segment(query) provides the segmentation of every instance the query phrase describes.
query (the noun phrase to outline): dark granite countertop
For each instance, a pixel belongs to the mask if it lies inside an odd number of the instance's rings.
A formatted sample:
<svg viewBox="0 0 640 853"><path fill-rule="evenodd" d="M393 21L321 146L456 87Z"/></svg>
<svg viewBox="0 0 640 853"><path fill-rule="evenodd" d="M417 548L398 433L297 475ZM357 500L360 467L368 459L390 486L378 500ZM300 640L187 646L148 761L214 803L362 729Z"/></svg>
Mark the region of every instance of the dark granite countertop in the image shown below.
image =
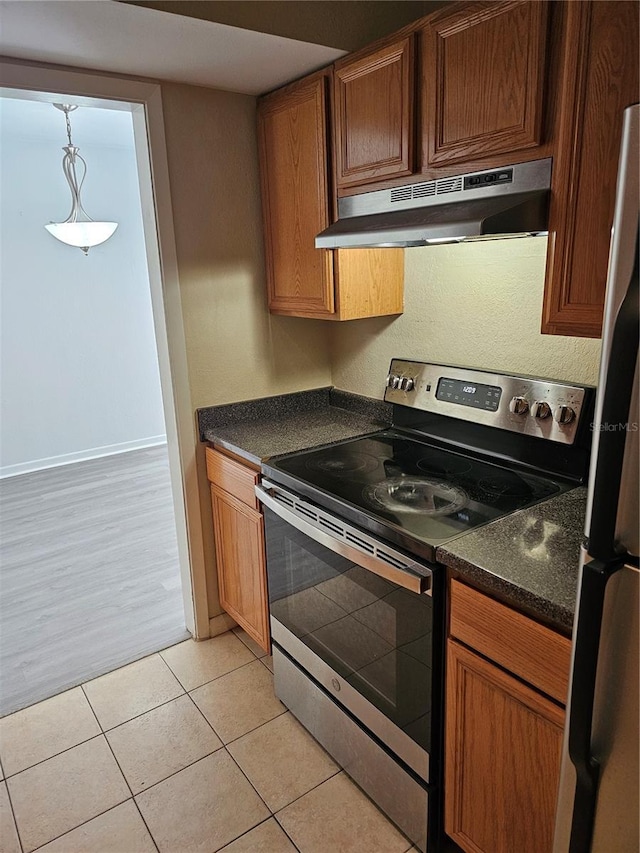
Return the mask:
<svg viewBox="0 0 640 853"><path fill-rule="evenodd" d="M200 438L256 464L274 456L327 444L378 431L391 423L391 406L383 402L331 388L324 388L197 410Z"/></svg>
<svg viewBox="0 0 640 853"><path fill-rule="evenodd" d="M438 548L437 559L475 584L520 609L566 632L572 628L577 587L579 552L583 534L587 489L579 487L532 507L497 520Z"/></svg>

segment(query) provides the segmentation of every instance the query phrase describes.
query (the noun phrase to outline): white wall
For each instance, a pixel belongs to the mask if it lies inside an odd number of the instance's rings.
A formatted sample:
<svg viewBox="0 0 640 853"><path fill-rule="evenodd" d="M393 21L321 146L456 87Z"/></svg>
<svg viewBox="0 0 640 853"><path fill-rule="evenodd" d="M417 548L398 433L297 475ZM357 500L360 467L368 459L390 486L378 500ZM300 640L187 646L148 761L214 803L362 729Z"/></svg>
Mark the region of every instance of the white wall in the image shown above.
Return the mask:
<svg viewBox="0 0 640 853"><path fill-rule="evenodd" d="M547 239L539 237L405 249L405 312L400 317L334 324L332 328L332 380L338 388L380 398L384 391L384 380L391 358L395 357L503 371L510 371L590 384L597 382L601 340L545 335L540 333Z"/></svg>
<svg viewBox="0 0 640 853"><path fill-rule="evenodd" d="M113 238L84 256L80 250L62 244L47 233L43 226L50 221L64 221L70 209L70 194L61 169L62 147L66 141L64 115L49 104L1 99L0 299L1 315L0 370L0 476L161 441L165 433L138 189L130 113L82 108L72 113L73 139L88 163L88 177L82 193L84 206L93 218L118 220L119 226Z"/></svg>

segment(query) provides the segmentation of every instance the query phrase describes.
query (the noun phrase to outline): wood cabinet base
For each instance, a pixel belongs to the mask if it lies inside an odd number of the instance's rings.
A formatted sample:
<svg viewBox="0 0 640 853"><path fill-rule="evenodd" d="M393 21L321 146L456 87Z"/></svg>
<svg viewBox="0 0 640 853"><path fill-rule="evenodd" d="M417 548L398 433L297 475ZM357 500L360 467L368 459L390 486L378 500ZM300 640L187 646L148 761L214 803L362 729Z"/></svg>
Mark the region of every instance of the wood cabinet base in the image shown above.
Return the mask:
<svg viewBox="0 0 640 853"><path fill-rule="evenodd" d="M265 651L270 652L270 636L264 541L264 520L254 493L254 487L260 475L247 466L212 448L206 448L206 461L211 493L219 599L222 607Z"/></svg>
<svg viewBox="0 0 640 853"><path fill-rule="evenodd" d="M457 643L448 640L445 782L445 831L465 852L477 853L551 853L565 711L548 699Z"/></svg>

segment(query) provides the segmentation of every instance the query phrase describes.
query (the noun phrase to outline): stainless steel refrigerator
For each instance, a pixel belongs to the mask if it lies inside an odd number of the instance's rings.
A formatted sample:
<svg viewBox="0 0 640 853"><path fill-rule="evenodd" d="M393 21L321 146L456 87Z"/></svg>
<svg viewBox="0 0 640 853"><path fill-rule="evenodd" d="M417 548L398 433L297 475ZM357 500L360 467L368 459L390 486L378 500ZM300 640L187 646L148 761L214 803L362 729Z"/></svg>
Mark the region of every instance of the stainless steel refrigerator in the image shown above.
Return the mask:
<svg viewBox="0 0 640 853"><path fill-rule="evenodd" d="M595 415L584 545L581 556L572 663L553 853L639 853L639 796L639 609L640 573L638 567L640 517L638 489L639 469L639 405L638 342L639 338L638 253L640 181L640 104L625 109L617 192L609 262L600 372Z"/></svg>

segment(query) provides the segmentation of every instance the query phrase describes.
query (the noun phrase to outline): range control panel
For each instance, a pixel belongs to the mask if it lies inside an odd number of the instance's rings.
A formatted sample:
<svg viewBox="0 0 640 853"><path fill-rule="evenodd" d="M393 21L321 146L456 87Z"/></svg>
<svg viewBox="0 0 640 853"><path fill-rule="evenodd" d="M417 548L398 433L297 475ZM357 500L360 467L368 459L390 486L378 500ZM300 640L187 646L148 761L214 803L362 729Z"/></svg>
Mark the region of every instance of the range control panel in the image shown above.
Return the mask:
<svg viewBox="0 0 640 853"><path fill-rule="evenodd" d="M565 444L572 444L575 438L585 398L585 388L556 381L524 376L511 375L443 365L393 359L387 379L385 394L386 401L481 424L539 437Z"/></svg>

